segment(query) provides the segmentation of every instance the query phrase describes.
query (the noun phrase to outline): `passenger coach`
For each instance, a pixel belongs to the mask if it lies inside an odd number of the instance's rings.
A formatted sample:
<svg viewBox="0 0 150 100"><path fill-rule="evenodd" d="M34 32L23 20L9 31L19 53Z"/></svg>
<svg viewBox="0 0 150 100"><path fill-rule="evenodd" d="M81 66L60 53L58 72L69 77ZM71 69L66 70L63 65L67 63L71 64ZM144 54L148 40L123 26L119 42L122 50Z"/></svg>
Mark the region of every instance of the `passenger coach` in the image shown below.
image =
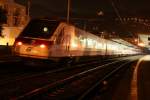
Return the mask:
<svg viewBox="0 0 150 100"><path fill-rule="evenodd" d="M114 56L121 55L128 55L137 54L141 52L138 48L129 46L128 45L109 40L104 39L97 36L88 32L71 25L64 22L60 22L46 19L34 19L29 22L29 23L20 34L15 41L13 48L13 53L17 56L29 58L42 59L47 59L51 60L58 61L61 59L76 59L84 57L105 56L111 56L116 55Z"/></svg>

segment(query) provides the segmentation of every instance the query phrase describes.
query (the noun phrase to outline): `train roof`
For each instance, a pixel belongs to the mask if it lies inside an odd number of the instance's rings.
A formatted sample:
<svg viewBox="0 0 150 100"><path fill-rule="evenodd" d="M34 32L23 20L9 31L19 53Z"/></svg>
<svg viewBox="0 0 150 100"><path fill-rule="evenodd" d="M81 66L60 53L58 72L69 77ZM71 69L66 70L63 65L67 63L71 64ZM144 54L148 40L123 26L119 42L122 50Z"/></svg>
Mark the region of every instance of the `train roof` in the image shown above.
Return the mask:
<svg viewBox="0 0 150 100"><path fill-rule="evenodd" d="M114 41L125 45L132 47L138 47L122 39L118 38L114 38L110 40Z"/></svg>

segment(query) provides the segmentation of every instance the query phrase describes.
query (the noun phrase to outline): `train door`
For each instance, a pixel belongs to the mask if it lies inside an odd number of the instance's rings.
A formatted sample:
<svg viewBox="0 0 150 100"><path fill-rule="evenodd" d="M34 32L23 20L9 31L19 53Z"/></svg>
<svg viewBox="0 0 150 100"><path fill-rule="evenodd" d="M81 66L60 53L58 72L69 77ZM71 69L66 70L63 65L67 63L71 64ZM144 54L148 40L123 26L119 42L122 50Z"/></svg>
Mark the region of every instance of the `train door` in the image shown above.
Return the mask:
<svg viewBox="0 0 150 100"><path fill-rule="evenodd" d="M69 35L70 31L69 33L68 28L67 26L63 26L63 27L59 32L57 36L56 42L56 46L55 51L60 52L56 54L58 54L64 56L68 56L69 55L69 51L70 39L70 33Z"/></svg>

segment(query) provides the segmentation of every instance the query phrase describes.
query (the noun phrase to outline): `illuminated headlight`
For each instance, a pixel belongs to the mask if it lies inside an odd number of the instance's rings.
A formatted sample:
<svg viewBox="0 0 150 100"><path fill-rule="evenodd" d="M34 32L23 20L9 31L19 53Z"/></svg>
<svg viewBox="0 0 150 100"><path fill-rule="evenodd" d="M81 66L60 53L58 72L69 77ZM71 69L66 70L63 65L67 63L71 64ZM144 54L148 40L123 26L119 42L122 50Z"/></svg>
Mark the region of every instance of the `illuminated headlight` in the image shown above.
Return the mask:
<svg viewBox="0 0 150 100"><path fill-rule="evenodd" d="M40 48L45 48L47 46L43 44L42 45L41 43Z"/></svg>
<svg viewBox="0 0 150 100"><path fill-rule="evenodd" d="M22 44L23 43L19 41L18 43L17 41L17 45L21 46Z"/></svg>

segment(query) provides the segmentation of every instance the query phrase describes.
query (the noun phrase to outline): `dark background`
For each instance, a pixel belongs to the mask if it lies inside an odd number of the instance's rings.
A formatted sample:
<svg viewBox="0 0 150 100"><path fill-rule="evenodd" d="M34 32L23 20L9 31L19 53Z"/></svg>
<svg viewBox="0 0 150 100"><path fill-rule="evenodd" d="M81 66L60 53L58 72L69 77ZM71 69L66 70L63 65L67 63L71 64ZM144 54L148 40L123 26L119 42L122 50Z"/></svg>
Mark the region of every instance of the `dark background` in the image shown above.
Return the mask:
<svg viewBox="0 0 150 100"><path fill-rule="evenodd" d="M115 10L116 8L121 16L129 16L140 17L144 17L149 18L150 14L150 0L70 0L71 2L71 16L74 17L97 17L97 12L102 11L103 11L105 17L106 16L112 16L116 15ZM31 13L32 17L43 16L50 16L65 17L67 12L67 0L31 0ZM27 5L27 0L17 0L15 1L21 4ZM113 6L114 4L114 8Z"/></svg>
<svg viewBox="0 0 150 100"><path fill-rule="evenodd" d="M141 33L149 34L150 32L150 0L69 0L71 1L70 6L71 4L70 11L70 20L76 22L76 26L78 26L82 29L86 27L86 31L87 30L95 34L96 34L100 35L102 31L106 31L110 34L115 33L121 37L135 37L136 34ZM67 0L30 0L31 1L31 5L30 14L31 18L40 17L46 17L54 19L65 19L66 21L67 11ZM16 0L16 2L24 5L27 6L27 2L28 0ZM98 15L101 11L103 14ZM123 19L121 20L117 20L121 18ZM125 21L122 20L125 18ZM143 19L142 20L142 21L139 20Z"/></svg>

